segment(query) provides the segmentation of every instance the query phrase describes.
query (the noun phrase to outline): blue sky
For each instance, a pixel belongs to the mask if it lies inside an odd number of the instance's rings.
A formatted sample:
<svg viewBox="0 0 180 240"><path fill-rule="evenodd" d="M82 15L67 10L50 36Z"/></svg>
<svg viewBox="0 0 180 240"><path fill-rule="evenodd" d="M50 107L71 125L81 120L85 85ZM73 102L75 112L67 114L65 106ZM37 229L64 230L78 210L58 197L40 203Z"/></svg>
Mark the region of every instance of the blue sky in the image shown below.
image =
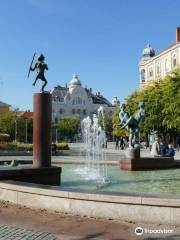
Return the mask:
<svg viewBox="0 0 180 240"><path fill-rule="evenodd" d="M121 101L134 90L138 88L139 82L138 64L143 48L149 43L157 52L166 47L175 41L175 28L180 25L179 16L180 0L80 0L0 0L0 100L8 103L15 107L22 109L32 109L32 99L33 93L37 92L40 87L40 83L35 87L31 86L35 76L33 72L28 80L27 75L28 69L34 52L45 54L49 70L46 75L49 82L47 87L47 91L57 84L64 86L71 78L74 72L78 74L82 83L88 87L92 87L95 92L99 91L110 100L113 96L117 96Z"/></svg>

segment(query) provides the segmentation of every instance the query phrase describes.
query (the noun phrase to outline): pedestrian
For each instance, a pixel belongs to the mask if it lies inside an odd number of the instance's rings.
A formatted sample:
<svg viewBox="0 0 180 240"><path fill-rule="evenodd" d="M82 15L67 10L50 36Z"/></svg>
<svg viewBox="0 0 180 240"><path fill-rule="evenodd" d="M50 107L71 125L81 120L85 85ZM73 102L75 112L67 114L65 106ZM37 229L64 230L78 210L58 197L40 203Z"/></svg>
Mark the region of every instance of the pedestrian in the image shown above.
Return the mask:
<svg viewBox="0 0 180 240"><path fill-rule="evenodd" d="M176 139L176 143L177 149L179 152L180 146L180 135L178 135Z"/></svg>
<svg viewBox="0 0 180 240"><path fill-rule="evenodd" d="M151 153L152 146L154 141L155 141L154 136L155 135L151 134L149 136L149 148Z"/></svg>
<svg viewBox="0 0 180 240"><path fill-rule="evenodd" d="M159 151L159 155L163 157L164 155L165 157L166 151L167 146L168 147L166 143L162 141L160 141L159 147L160 147Z"/></svg>
<svg viewBox="0 0 180 240"><path fill-rule="evenodd" d="M156 137L154 142L153 142L151 150L151 155L154 156L152 157L161 156L160 141L160 137Z"/></svg>
<svg viewBox="0 0 180 240"><path fill-rule="evenodd" d="M165 156L174 158L175 154L175 151L172 145L173 144L169 144L167 149L166 150Z"/></svg>
<svg viewBox="0 0 180 240"><path fill-rule="evenodd" d="M120 139L120 149L123 150L124 148L124 140L122 136Z"/></svg>
<svg viewBox="0 0 180 240"><path fill-rule="evenodd" d="M116 141L115 148L116 150L119 149L119 139L120 138L116 137Z"/></svg>

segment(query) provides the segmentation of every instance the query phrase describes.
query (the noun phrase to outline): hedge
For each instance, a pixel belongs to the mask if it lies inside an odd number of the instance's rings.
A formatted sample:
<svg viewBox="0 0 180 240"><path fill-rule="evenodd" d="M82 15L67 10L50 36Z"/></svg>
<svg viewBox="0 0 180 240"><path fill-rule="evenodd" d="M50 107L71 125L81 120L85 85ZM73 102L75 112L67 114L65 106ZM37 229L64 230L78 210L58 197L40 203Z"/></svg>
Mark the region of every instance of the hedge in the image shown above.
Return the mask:
<svg viewBox="0 0 180 240"><path fill-rule="evenodd" d="M0 150L13 151L32 151L33 149L33 144L28 144L18 143L12 142L10 143L0 143ZM67 143L60 143L56 144L57 146L57 150L69 150L69 147Z"/></svg>

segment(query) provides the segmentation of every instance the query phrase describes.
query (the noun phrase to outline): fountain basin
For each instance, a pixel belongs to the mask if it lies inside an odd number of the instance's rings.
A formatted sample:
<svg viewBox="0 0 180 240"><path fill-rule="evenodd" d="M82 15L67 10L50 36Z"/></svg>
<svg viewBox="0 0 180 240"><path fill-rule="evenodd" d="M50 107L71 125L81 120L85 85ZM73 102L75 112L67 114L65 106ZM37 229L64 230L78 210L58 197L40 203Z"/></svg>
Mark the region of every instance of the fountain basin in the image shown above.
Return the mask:
<svg viewBox="0 0 180 240"><path fill-rule="evenodd" d="M38 183L48 185L60 185L61 175L61 169L62 168L53 166L54 167L41 167L23 166L14 166L10 167L4 167L0 168L0 180L13 180L27 182L34 183Z"/></svg>
<svg viewBox="0 0 180 240"><path fill-rule="evenodd" d="M136 159L124 158L119 161L120 165L120 168L123 170L128 170L132 171L137 170L152 170L163 169L180 168L180 161L178 160L174 160L173 158L167 157L142 157L138 159Z"/></svg>
<svg viewBox="0 0 180 240"><path fill-rule="evenodd" d="M103 192L99 193L96 191L91 191L91 192L84 190L75 191L69 188L61 187L62 188L34 184L11 181L0 182L0 200L9 201L12 203L38 209L43 209L68 213L77 215L94 217L98 218L109 219L150 223L178 225L180 224L180 196L168 196L139 194L110 192Z"/></svg>
<svg viewBox="0 0 180 240"><path fill-rule="evenodd" d="M83 164L61 164L62 170L61 187L69 188L75 191L84 190L92 191L96 191L100 193L104 191L109 192L126 192L130 194L154 194L154 195L158 194L162 194L166 195L167 194L180 195L180 169L155 170L149 171L129 171L119 170L119 165L114 165L108 164L108 180L105 184L98 180L89 178L86 174L86 170Z"/></svg>

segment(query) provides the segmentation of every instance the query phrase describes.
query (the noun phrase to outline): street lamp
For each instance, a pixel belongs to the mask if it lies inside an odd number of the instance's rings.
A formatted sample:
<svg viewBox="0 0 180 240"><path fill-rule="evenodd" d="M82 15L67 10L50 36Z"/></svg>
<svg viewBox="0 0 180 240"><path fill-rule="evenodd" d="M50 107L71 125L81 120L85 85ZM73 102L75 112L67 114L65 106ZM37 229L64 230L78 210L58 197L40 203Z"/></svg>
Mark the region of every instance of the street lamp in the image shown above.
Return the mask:
<svg viewBox="0 0 180 240"><path fill-rule="evenodd" d="M25 118L25 142L27 145L28 139L28 132L27 134L28 126L28 120L29 119Z"/></svg>
<svg viewBox="0 0 180 240"><path fill-rule="evenodd" d="M58 142L58 129L56 124L56 145Z"/></svg>
<svg viewBox="0 0 180 240"><path fill-rule="evenodd" d="M56 109L55 118L55 135L56 145L58 142L58 112Z"/></svg>
<svg viewBox="0 0 180 240"><path fill-rule="evenodd" d="M15 120L15 142L17 142L17 117Z"/></svg>
<svg viewBox="0 0 180 240"><path fill-rule="evenodd" d="M17 142L17 113L19 109L20 108L14 108L15 114L15 142Z"/></svg>

